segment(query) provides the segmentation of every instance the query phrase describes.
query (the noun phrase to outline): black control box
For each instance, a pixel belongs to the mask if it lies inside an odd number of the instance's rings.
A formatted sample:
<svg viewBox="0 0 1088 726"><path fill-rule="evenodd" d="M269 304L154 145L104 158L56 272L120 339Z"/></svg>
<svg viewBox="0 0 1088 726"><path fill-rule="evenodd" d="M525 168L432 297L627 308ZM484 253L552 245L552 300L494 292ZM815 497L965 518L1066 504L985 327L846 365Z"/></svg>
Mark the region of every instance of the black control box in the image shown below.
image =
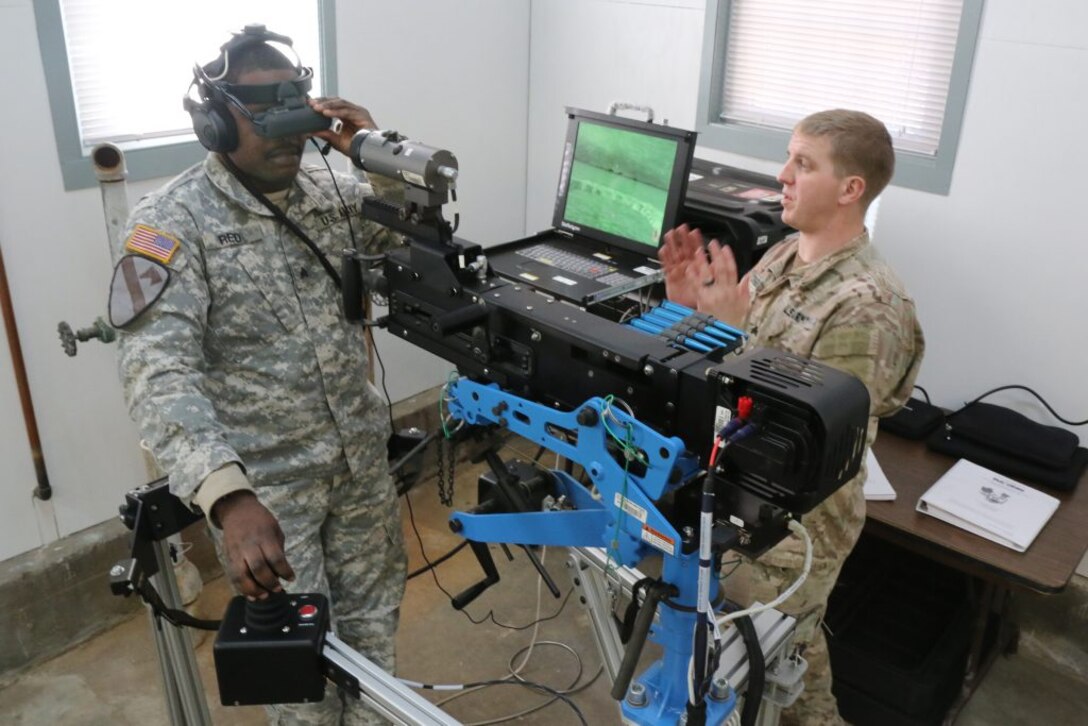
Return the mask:
<svg viewBox="0 0 1088 726"><path fill-rule="evenodd" d="M693 160L686 195L680 217L681 221L700 229L708 239L715 238L731 247L741 276L753 267L767 250L795 230L782 221L782 201L781 184L772 176L696 158Z"/></svg>
<svg viewBox="0 0 1088 726"><path fill-rule="evenodd" d="M221 702L225 706L316 702L324 698L326 680L322 663L325 636L330 626L328 599L320 594L276 593L265 601L249 602L241 595L232 599L223 618L213 649Z"/></svg>

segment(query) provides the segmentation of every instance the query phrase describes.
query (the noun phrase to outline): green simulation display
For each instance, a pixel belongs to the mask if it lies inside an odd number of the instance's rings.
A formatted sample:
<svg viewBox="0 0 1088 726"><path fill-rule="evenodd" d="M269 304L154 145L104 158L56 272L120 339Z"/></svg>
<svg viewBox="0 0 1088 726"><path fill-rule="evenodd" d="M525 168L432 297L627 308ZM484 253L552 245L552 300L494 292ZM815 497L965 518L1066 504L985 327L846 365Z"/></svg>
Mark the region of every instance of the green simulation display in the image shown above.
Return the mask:
<svg viewBox="0 0 1088 726"><path fill-rule="evenodd" d="M582 122L578 129L567 195L564 217L567 221L645 244L657 248L661 235L669 189L678 144L673 140Z"/></svg>

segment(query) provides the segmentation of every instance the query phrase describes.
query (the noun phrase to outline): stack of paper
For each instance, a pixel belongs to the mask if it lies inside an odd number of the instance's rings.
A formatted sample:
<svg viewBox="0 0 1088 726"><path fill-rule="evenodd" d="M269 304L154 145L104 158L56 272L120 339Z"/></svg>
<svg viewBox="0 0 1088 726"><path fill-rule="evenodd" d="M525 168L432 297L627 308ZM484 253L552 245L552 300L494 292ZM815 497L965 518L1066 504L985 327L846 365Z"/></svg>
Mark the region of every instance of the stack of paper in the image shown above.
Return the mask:
<svg viewBox="0 0 1088 726"><path fill-rule="evenodd" d="M897 495L890 482L880 466L870 447L867 451L866 465L867 477L864 483L864 498L868 501L894 501Z"/></svg>
<svg viewBox="0 0 1088 726"><path fill-rule="evenodd" d="M1013 549L1022 552L1026 550L1058 507L1059 500L966 460L960 460L921 497L917 505L917 510Z"/></svg>

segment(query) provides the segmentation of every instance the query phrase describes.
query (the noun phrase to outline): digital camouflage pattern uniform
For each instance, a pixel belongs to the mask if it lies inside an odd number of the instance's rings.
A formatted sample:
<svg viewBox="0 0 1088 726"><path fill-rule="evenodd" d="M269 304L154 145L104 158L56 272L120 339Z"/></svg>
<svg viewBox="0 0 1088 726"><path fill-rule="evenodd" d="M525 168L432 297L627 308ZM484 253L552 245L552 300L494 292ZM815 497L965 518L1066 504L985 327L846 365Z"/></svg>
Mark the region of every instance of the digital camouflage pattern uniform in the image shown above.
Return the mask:
<svg viewBox="0 0 1088 726"><path fill-rule="evenodd" d="M767 252L750 276L751 306L741 327L750 334L748 345L779 349L806 357L855 375L866 385L871 399L867 441L870 446L876 438L878 418L893 412L909 399L923 357L924 341L913 303L898 278L870 243L865 231L841 249L807 265L797 257L798 235L786 239ZM809 670L804 678L805 690L798 701L782 714L782 723L808 726L843 723L831 690L831 669L821 624L827 601L842 566L861 533L866 518L863 485L866 475L864 465L859 475L801 518L814 543L813 561L807 581L779 609L798 618L795 643L803 647ZM802 569L805 545L799 538L791 536L754 562L749 562L730 577L726 588L736 602L770 601L794 582Z"/></svg>
<svg viewBox="0 0 1088 726"><path fill-rule="evenodd" d="M129 231L139 223L177 239L181 245L168 263L172 277L161 298L120 334L119 367L131 414L169 479L172 493L207 509L215 499L200 487L216 488L215 497L251 483L260 501L276 516L286 537L285 551L296 575L291 591L324 593L331 597L335 630L342 639L390 672L394 669L394 635L407 569L398 504L387 468L386 444L390 429L387 405L367 380L368 360L363 328L343 320L339 292L312 252L239 183L214 153L138 203L130 214ZM337 267L341 250L351 244L351 234L327 170L308 165L300 171L281 206ZM361 200L373 190L349 175L336 173L360 250L373 255L399 242L397 235L360 217ZM338 723L341 706L334 692L320 704L270 708L273 722ZM345 723L382 723L351 699L343 715Z"/></svg>

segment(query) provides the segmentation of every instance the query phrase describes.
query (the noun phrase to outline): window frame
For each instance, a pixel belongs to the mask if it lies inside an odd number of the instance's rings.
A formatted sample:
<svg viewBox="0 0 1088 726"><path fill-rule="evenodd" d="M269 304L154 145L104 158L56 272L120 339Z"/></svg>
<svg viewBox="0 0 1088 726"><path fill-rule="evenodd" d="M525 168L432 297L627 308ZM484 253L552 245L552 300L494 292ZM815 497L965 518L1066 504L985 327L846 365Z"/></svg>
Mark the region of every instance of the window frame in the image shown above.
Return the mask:
<svg viewBox="0 0 1088 726"><path fill-rule="evenodd" d="M718 117L724 91L724 60L728 42L731 0L707 0L705 14L696 123L700 145L720 150L773 161L782 160L791 134L789 130L769 129L721 121ZM914 152L896 150L896 168L893 185L944 195L949 193L980 25L984 0L964 0L939 143L936 154L932 157Z"/></svg>
<svg viewBox="0 0 1088 726"><path fill-rule="evenodd" d="M43 64L61 173L65 192L93 187L98 184L89 154L83 151L80 139L74 96L69 67L60 0L33 0L40 52ZM124 151L128 181L138 181L175 175L204 158L207 152L195 138L189 141L146 141ZM337 94L335 0L318 0L318 24L321 41L321 58L326 95ZM184 90L179 88L179 100Z"/></svg>

